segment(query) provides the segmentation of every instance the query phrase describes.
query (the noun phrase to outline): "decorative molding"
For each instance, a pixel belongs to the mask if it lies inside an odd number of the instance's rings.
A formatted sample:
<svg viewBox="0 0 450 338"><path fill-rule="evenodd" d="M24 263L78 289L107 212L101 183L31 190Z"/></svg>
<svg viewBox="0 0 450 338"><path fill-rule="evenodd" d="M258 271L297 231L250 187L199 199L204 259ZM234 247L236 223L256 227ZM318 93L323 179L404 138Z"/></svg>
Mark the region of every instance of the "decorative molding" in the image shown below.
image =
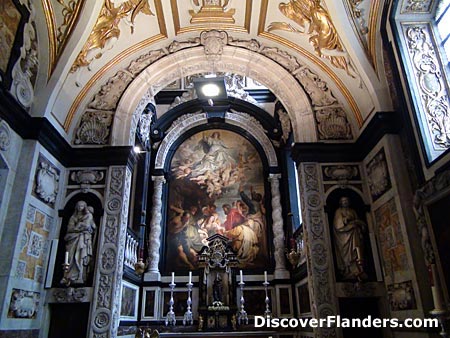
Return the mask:
<svg viewBox="0 0 450 338"><path fill-rule="evenodd" d="M35 177L35 187L34 192L37 196L41 200L50 205L53 206L55 203L59 188L59 179L60 177L59 170L55 167L47 160L41 156L39 158L39 162Z"/></svg>
<svg viewBox="0 0 450 338"><path fill-rule="evenodd" d="M366 168L369 188L371 195L373 202L380 197L391 188L391 183L385 152L383 147L368 163L366 166Z"/></svg>
<svg viewBox="0 0 450 338"><path fill-rule="evenodd" d="M12 289L12 292L10 301L8 314L8 318L32 319L36 318L39 304L40 297L40 293L18 289Z"/></svg>
<svg viewBox="0 0 450 338"><path fill-rule="evenodd" d="M323 193L322 191L318 164L314 163L300 163L299 168L299 180L304 196L302 203L302 212L304 216L305 226L305 237L307 257L308 273L309 274L312 310L313 317L318 318L325 318L328 316L337 314L337 306L334 288L333 263L331 257L331 241L325 227L327 223L322 199ZM320 337L336 337L336 328L318 328Z"/></svg>
<svg viewBox="0 0 450 338"><path fill-rule="evenodd" d="M427 203L434 197L438 196L450 188L450 170L447 170L437 175L423 186L423 187L416 191L414 198L414 209L418 230L421 237L421 245L424 253L424 257L427 265L435 264L435 256L430 238L430 234L428 224L426 213Z"/></svg>
<svg viewBox="0 0 450 338"><path fill-rule="evenodd" d="M8 125L4 120L0 119L0 150L2 151L6 151L8 150L11 143L11 133L10 129Z"/></svg>
<svg viewBox="0 0 450 338"><path fill-rule="evenodd" d="M76 137L74 143L77 145L88 144L92 144L103 145L108 143L112 121L112 119L114 112L110 111L86 111L83 115L81 119L80 124L75 133Z"/></svg>
<svg viewBox="0 0 450 338"><path fill-rule="evenodd" d="M113 47L115 41L119 39L121 31L118 24L125 19L129 21L131 33L134 34L134 21L137 16L142 13L148 15L155 15L150 8L148 0L129 0L122 3L116 8L115 2L111 0L106 0L101 10L98 18L90 34L88 39L71 68L71 73L76 72L79 68L89 66L92 61L101 57L105 49L109 49Z"/></svg>
<svg viewBox="0 0 450 338"><path fill-rule="evenodd" d="M131 172L127 167L121 166L112 166L108 172L107 185L107 190L105 200L105 213L102 219L102 225L99 232L98 248L99 248L96 265L98 268L93 282L94 287L92 304L91 309L91 316L88 333L90 338L99 337L116 337L119 324L120 297L123 269L124 251L125 245L129 202L129 198L131 183Z"/></svg>
<svg viewBox="0 0 450 338"><path fill-rule="evenodd" d="M417 95L418 108L421 112L423 123L426 125L425 132L430 137L424 137L431 143L430 147L430 151L441 153L450 147L450 116L448 113L450 110L449 97L446 84L445 71L441 66L442 62L438 58L439 53L432 37L433 34L430 26L426 24L403 24L402 29L408 50L409 60L414 70L411 70L411 75L414 79Z"/></svg>

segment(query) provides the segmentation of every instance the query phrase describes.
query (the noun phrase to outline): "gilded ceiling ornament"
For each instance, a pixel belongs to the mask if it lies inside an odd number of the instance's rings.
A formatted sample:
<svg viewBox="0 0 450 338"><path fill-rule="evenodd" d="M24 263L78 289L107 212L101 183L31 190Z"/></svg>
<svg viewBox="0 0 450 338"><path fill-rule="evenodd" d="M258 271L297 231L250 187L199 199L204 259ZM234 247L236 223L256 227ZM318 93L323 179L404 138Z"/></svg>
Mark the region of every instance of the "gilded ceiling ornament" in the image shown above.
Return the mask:
<svg viewBox="0 0 450 338"><path fill-rule="evenodd" d="M320 0L291 0L287 3L279 3L279 11L289 19L294 21L301 28L298 29L290 24L283 22L273 22L268 26L268 31L281 30L299 33L309 35L309 40L318 56L329 60L334 67L345 70L347 74L354 78L358 77L348 58L347 54L344 50L339 38L337 31L326 9L320 5Z"/></svg>
<svg viewBox="0 0 450 338"><path fill-rule="evenodd" d="M66 4L64 0L57 0L58 3L63 6L62 12L63 18L63 23L58 27L57 32L57 40L58 44L57 48L58 50L58 54L62 52L65 42L69 36L79 15L81 8L85 1L86 0L71 0Z"/></svg>
<svg viewBox="0 0 450 338"><path fill-rule="evenodd" d="M235 8L229 8L232 0L191 0L191 3L194 9L195 10L188 10L191 17L190 23L194 24L197 23L213 22L216 23L235 23L233 16L235 13Z"/></svg>
<svg viewBox="0 0 450 338"><path fill-rule="evenodd" d="M137 15L141 13L148 15L154 15L149 6L148 0L130 0L122 2L116 0L105 0L104 6L101 10L100 15L86 43L71 68L71 72L75 72L81 67L88 66L94 59L98 59L102 56L103 50L107 47L111 48L115 41L119 38L120 34L119 23L124 19L126 19L130 25L131 33L134 33L134 22ZM116 1L121 4L117 7L115 7Z"/></svg>

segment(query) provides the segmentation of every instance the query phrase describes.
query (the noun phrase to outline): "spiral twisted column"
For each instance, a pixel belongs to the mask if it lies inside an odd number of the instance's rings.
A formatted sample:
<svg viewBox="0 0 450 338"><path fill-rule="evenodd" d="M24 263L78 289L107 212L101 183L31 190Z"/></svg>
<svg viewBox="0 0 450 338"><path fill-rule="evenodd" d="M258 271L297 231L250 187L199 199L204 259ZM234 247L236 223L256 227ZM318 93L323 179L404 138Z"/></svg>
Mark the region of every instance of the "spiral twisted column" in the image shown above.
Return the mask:
<svg viewBox="0 0 450 338"><path fill-rule="evenodd" d="M285 261L285 254L284 256L285 248L284 244L285 242L285 236L283 227L283 223L281 202L279 184L279 179L281 178L281 174L270 174L268 179L270 183L271 187L271 193L272 197L271 201L272 209L272 223L273 235L273 240L275 252L274 256L275 260L275 267L274 276L276 279L280 279L289 278L290 275L286 268Z"/></svg>
<svg viewBox="0 0 450 338"><path fill-rule="evenodd" d="M154 182L153 203L152 216L150 224L150 231L148 245L148 254L149 260L148 271L145 275L145 280L155 281L156 280L160 280L161 275L159 271L160 251L160 245L161 241L160 237L161 233L162 207L162 198L163 186L166 182L165 178L161 175L162 176L152 176L152 181Z"/></svg>

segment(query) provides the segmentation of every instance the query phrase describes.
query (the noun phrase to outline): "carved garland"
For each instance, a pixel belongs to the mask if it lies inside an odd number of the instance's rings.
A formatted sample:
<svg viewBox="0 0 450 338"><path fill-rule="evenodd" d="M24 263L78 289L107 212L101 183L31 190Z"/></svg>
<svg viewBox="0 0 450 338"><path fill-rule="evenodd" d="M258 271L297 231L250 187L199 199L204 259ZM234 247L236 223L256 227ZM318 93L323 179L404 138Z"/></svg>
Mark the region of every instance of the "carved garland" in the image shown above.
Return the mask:
<svg viewBox="0 0 450 338"><path fill-rule="evenodd" d="M108 190L106 194L105 211L103 218L102 232L99 233L100 236L98 245L100 249L97 264L98 268L94 283L95 287L90 326L90 337L100 338L115 337L119 321L120 287L123 270L124 248L125 246L129 199L131 179L131 173L129 169L125 167L111 167L108 179Z"/></svg>
<svg viewBox="0 0 450 338"><path fill-rule="evenodd" d="M305 65L301 63L292 55L275 47L267 47L261 44L256 40L242 40L227 36L223 31L217 36L218 31L205 31L201 33L202 39L196 38L183 41L174 41L167 47L150 51L132 61L126 69L119 71L104 84L88 105L91 110L109 111L113 113L123 93L130 83L146 68L161 58L187 48L203 45L208 57L217 59L225 45L247 49L265 56L274 61L289 71L309 96L314 111L319 112L327 108L334 109L334 115L338 115L338 119L321 120L323 132L319 134L319 139L337 139L341 136L345 139L352 138L351 127L347 119L343 106L329 88L326 82ZM153 100L153 93L151 87L141 100L133 113L129 140L130 144L134 144L135 132L140 117L147 104ZM158 90L160 84L155 84L153 90ZM104 138L100 144L106 144L108 139ZM335 128L341 132L334 132ZM80 145L85 141L81 140ZM163 88L163 82L160 87Z"/></svg>

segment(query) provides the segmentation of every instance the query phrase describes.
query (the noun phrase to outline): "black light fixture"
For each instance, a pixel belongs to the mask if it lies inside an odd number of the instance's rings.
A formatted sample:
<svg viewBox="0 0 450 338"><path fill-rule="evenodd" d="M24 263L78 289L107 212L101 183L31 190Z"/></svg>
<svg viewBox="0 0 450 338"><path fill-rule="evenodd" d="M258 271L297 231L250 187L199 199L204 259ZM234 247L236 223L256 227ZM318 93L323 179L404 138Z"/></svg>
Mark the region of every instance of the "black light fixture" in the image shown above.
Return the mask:
<svg viewBox="0 0 450 338"><path fill-rule="evenodd" d="M201 78L194 79L194 87L196 91L197 96L200 100L204 100L208 101L209 105L212 106L215 100L225 100L228 98L226 89L225 85L225 81L224 77L207 77Z"/></svg>

